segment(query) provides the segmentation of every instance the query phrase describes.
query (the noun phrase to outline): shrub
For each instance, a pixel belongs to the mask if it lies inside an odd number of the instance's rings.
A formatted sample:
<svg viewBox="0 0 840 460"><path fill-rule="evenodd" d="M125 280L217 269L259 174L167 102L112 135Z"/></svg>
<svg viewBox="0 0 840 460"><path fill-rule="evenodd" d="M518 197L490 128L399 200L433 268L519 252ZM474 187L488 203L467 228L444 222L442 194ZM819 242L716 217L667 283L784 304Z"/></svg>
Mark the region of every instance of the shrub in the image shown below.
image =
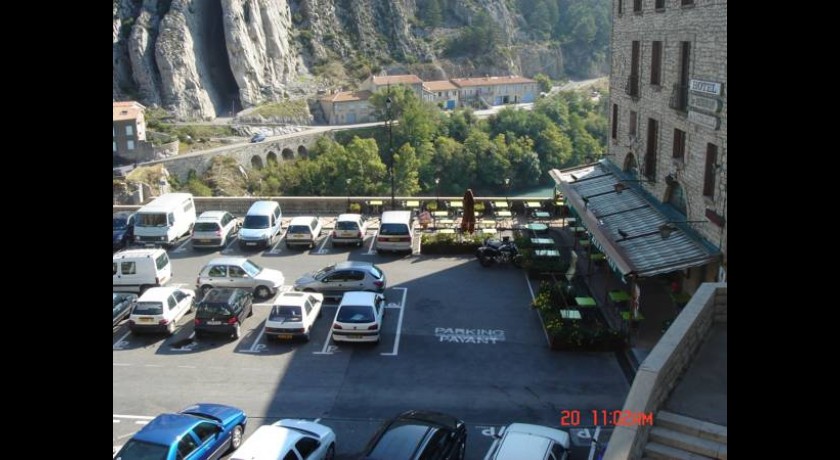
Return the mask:
<svg viewBox="0 0 840 460"><path fill-rule="evenodd" d="M426 254L474 254L477 248L483 243L480 235L475 234L471 236L467 234L462 235L459 240L459 234L422 234L421 239L421 253Z"/></svg>

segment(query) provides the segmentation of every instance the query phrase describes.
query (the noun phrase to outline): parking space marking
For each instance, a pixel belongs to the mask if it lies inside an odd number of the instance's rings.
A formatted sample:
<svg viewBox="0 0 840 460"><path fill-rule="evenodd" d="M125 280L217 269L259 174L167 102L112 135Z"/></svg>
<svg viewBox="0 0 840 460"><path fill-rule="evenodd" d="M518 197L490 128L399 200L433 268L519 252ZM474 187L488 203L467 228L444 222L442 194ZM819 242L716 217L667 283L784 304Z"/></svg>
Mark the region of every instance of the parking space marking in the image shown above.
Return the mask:
<svg viewBox="0 0 840 460"><path fill-rule="evenodd" d="M393 351L389 353L380 353L380 355L385 356L397 356L398 352L401 334L401 329L403 320L403 316L405 304L407 297L407 288L403 287L396 287L395 289L399 289L403 291L403 294L401 302L399 306L390 304L386 305L386 308L400 308L399 316L395 341Z"/></svg>
<svg viewBox="0 0 840 460"><path fill-rule="evenodd" d="M330 341L332 336L332 330L328 334L327 338L321 351L319 352L313 352L313 354L322 355L330 355L335 353L339 348L338 346L334 345L330 345Z"/></svg>
<svg viewBox="0 0 840 460"><path fill-rule="evenodd" d="M282 252L281 246L281 242L286 238L286 235L287 231L284 231L278 240L269 252L271 254L277 254Z"/></svg>
<svg viewBox="0 0 840 460"><path fill-rule="evenodd" d="M129 329L123 336L118 339L116 343L113 344L113 349L116 350L121 350L125 348L128 344L125 340L130 334L131 332Z"/></svg>
<svg viewBox="0 0 840 460"><path fill-rule="evenodd" d="M493 432L495 427L491 427L487 430L482 430L482 434L488 436L495 437L487 453L484 458L484 460L489 460L490 456L495 450L498 443L501 438L506 426L502 426L496 436Z"/></svg>
<svg viewBox="0 0 840 460"><path fill-rule="evenodd" d="M187 250L186 246L190 243L191 239L191 238L187 237L184 241L171 251L173 253L181 253L186 251Z"/></svg>
<svg viewBox="0 0 840 460"><path fill-rule="evenodd" d="M229 242L225 246L222 250L221 253L230 253L232 244L238 240L238 235L236 236L231 238Z"/></svg>
<svg viewBox="0 0 840 460"><path fill-rule="evenodd" d="M366 255L374 255L376 252L374 248L375 244L374 245L376 236L375 238L376 233L375 232L371 235L373 236L370 239L370 246L367 252L366 251Z"/></svg>
<svg viewBox="0 0 840 460"><path fill-rule="evenodd" d="M243 352L252 353L259 353L263 351L263 349L267 348L265 344L260 343L264 333L265 328L261 328L258 334L251 347L247 350L243 350Z"/></svg>
<svg viewBox="0 0 840 460"><path fill-rule="evenodd" d="M172 351L192 351L197 345L196 341L192 341L190 344L177 348L172 347ZM195 338L195 332L193 331L188 338L189 340L193 340ZM180 367L188 367L186 366L177 366ZM190 367L193 368L195 367Z"/></svg>
<svg viewBox="0 0 840 460"><path fill-rule="evenodd" d="M324 238L320 246L316 252L318 254L322 254L327 253L330 251L329 250L325 248L326 244L331 240L331 234L329 233L328 232L326 238Z"/></svg>

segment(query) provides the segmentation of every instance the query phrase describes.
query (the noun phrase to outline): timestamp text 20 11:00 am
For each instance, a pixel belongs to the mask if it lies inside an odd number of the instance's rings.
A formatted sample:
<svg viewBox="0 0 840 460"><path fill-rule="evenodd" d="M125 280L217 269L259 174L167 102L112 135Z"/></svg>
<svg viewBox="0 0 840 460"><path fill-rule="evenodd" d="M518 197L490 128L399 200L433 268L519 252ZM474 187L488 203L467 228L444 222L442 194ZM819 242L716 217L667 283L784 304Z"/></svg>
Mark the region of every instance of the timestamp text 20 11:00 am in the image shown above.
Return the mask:
<svg viewBox="0 0 840 460"><path fill-rule="evenodd" d="M637 412L625 410L591 410L592 420L591 426L641 426L645 425L649 426L653 425L653 412ZM580 426L581 422L581 411L577 410L562 410L560 422L561 426L574 427Z"/></svg>

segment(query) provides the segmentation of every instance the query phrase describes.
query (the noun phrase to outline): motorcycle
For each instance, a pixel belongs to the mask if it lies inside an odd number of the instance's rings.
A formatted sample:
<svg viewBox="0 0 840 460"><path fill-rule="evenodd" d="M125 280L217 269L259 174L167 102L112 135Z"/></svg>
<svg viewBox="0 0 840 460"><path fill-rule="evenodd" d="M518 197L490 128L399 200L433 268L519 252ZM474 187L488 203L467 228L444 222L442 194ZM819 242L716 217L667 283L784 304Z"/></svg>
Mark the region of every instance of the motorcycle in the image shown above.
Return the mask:
<svg viewBox="0 0 840 460"><path fill-rule="evenodd" d="M483 246L479 247L476 251L476 256L483 267L491 266L494 263L513 263L514 266L520 268L522 265L523 257L519 252L514 242L508 237L504 237L501 241L488 238L484 240Z"/></svg>

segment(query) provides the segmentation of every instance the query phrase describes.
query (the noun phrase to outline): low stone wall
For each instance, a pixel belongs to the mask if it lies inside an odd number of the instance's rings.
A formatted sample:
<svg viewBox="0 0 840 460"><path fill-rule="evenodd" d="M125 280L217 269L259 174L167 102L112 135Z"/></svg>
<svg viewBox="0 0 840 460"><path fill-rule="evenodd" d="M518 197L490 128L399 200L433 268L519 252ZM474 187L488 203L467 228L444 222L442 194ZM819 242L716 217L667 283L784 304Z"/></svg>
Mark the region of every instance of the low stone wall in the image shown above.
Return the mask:
<svg viewBox="0 0 840 460"><path fill-rule="evenodd" d="M622 410L634 413L656 413L669 395L680 377L696 354L708 333L712 324L722 311L725 319L727 283L703 283L693 297L641 365L636 375ZM616 460L641 459L651 426L617 426L610 438L604 460ZM717 302L723 302L722 308Z"/></svg>

